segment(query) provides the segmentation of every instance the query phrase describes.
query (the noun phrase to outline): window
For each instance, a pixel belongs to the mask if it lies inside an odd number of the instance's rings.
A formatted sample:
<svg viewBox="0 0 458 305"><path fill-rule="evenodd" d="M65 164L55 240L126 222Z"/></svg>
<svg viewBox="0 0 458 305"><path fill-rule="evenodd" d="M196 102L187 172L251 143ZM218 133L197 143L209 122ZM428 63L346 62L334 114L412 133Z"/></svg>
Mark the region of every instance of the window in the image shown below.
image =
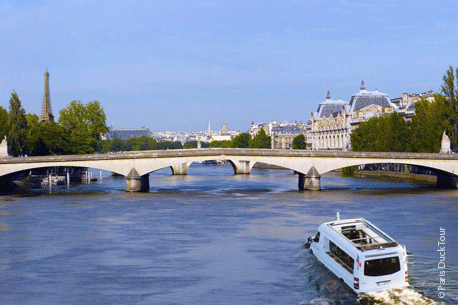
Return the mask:
<svg viewBox="0 0 458 305"><path fill-rule="evenodd" d="M397 257L392 257L379 259L369 260L365 262L364 267L364 275L369 276L380 276L389 275L400 271L400 266L399 257L395 256Z"/></svg>
<svg viewBox="0 0 458 305"><path fill-rule="evenodd" d="M339 260L351 270L353 270L354 266L354 259L345 252L331 241L330 241L329 247L330 245L330 252L336 256Z"/></svg>

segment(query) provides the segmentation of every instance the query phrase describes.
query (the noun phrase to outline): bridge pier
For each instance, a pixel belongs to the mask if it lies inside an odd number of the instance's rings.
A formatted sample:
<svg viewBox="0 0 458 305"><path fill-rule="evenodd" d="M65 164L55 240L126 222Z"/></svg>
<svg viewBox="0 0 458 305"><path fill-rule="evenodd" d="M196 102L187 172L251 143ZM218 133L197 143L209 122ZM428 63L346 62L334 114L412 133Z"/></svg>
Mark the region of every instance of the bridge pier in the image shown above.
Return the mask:
<svg viewBox="0 0 458 305"><path fill-rule="evenodd" d="M453 175L442 172L437 172L436 175L437 179L436 183L436 187L441 188L457 188L458 184L458 176Z"/></svg>
<svg viewBox="0 0 458 305"><path fill-rule="evenodd" d="M312 167L307 174L299 173L298 174L298 186L299 190L308 190L317 191L321 190L321 182L320 180L321 176L318 172L314 166L312 166Z"/></svg>
<svg viewBox="0 0 458 305"><path fill-rule="evenodd" d="M180 164L172 165L171 167L173 176L174 175L187 175L187 170L188 172L189 167L188 163L178 163Z"/></svg>
<svg viewBox="0 0 458 305"><path fill-rule="evenodd" d="M242 160L240 160L235 162L231 161L231 164L234 170L234 173L237 174L250 174L252 166L250 161Z"/></svg>
<svg viewBox="0 0 458 305"><path fill-rule="evenodd" d="M148 192L150 187L149 182L149 174L148 174L141 176L138 173L135 168L132 168L128 175L126 177L126 192Z"/></svg>

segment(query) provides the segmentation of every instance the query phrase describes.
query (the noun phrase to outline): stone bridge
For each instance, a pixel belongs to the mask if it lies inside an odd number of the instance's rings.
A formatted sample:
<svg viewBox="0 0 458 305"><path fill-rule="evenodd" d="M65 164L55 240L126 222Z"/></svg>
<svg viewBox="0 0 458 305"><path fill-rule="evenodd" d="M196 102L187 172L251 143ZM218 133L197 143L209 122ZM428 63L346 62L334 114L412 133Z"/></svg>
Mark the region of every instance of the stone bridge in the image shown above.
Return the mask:
<svg viewBox="0 0 458 305"><path fill-rule="evenodd" d="M6 175L17 172L49 167L82 167L95 168L116 173L126 177L126 191L149 191L149 173L156 171L163 168L170 167L174 175L186 175L189 167L194 162L209 160L225 160L230 162L236 174L249 174L253 166L258 162L282 167L297 172L299 189L317 190L321 188L320 178L322 174L345 167L368 164L387 163L396 163L420 166L433 169L437 176L437 185L443 187L457 187L458 155L453 154L425 153L356 152L328 151L284 150L262 149L232 149L213 148L209 149L193 149L146 151L83 155L71 155L36 157L0 158L0 176Z"/></svg>

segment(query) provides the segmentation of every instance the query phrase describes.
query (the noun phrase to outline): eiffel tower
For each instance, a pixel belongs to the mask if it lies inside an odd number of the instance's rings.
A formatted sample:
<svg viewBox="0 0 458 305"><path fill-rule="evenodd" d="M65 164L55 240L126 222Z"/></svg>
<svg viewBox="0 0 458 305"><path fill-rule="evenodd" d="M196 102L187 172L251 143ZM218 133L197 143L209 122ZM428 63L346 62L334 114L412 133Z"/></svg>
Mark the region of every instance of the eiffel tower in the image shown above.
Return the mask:
<svg viewBox="0 0 458 305"><path fill-rule="evenodd" d="M43 101L42 112L39 118L39 121L42 122L48 123L49 122L54 122L54 116L52 113L50 97L49 88L49 74L47 70L45 73L45 79L44 96Z"/></svg>

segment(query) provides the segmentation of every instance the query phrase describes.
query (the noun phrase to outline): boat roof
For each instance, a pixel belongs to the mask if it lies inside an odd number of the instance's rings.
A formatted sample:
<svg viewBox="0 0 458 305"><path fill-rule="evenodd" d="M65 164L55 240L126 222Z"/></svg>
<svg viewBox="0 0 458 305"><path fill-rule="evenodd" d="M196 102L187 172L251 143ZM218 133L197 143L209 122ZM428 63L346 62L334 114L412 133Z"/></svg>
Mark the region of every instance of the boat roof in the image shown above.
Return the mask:
<svg viewBox="0 0 458 305"><path fill-rule="evenodd" d="M359 250L364 251L375 249L394 247L398 247L398 243L389 236L367 220L359 218L361 219L354 219L338 220L324 224L346 239Z"/></svg>

